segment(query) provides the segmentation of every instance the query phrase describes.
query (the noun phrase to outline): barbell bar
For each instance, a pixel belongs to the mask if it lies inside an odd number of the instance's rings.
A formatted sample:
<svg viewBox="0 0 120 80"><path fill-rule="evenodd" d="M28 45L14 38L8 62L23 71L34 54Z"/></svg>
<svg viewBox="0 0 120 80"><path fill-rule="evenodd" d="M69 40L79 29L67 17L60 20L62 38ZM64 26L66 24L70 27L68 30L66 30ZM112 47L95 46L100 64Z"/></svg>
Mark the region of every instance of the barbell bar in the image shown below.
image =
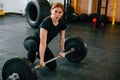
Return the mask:
<svg viewBox="0 0 120 80"><path fill-rule="evenodd" d="M46 64L55 60L61 57L60 55L57 56L45 62L45 64ZM65 52L65 56L66 55L76 50L73 48L72 47L69 51ZM41 66L37 64L34 68L36 69L40 67Z"/></svg>

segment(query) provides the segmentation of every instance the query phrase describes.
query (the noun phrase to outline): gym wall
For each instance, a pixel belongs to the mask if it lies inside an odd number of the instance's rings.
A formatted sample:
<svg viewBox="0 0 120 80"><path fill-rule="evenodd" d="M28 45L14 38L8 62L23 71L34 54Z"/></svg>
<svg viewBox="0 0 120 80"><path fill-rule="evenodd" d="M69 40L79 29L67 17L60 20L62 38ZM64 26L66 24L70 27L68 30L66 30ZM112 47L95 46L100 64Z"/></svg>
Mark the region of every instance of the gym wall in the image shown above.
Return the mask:
<svg viewBox="0 0 120 80"><path fill-rule="evenodd" d="M0 0L0 4L2 4L2 9L3 9L5 13L13 13L24 14L25 12L25 8L29 0Z"/></svg>
<svg viewBox="0 0 120 80"><path fill-rule="evenodd" d="M77 1L76 4L77 2L76 7L76 12L79 14L85 13L88 14L88 10L89 0L75 0ZM112 21L113 12L114 0L108 0L108 10L107 15L110 21ZM120 11L120 6L119 8L120 4L120 0L118 0L117 5L116 19L116 22L120 22L120 13L119 15ZM97 0L92 0L92 9L91 13L97 13ZM103 2L102 1L102 6L104 6L106 1L107 0L102 0ZM70 0L73 2L71 3L73 7L74 5L74 0ZM104 9L102 9L101 12L101 14L104 14Z"/></svg>
<svg viewBox="0 0 120 80"><path fill-rule="evenodd" d="M64 4L64 0L48 0L51 5L55 2L62 2L60 3Z"/></svg>
<svg viewBox="0 0 120 80"><path fill-rule="evenodd" d="M113 12L113 10L114 0L109 0L108 7L108 16L110 20L112 20ZM117 3L117 7L116 18L116 22L120 22L120 0L116 0L119 1Z"/></svg>

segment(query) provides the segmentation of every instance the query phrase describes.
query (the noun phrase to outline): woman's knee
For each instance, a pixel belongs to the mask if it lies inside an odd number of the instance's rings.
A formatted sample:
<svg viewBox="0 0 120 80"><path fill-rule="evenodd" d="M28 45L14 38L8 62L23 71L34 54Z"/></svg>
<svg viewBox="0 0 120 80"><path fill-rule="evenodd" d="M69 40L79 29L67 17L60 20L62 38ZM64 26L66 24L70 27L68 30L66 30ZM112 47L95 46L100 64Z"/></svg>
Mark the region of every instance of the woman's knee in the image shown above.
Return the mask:
<svg viewBox="0 0 120 80"><path fill-rule="evenodd" d="M33 39L29 39L24 41L24 46L26 50L31 51L36 51L37 49L37 44Z"/></svg>

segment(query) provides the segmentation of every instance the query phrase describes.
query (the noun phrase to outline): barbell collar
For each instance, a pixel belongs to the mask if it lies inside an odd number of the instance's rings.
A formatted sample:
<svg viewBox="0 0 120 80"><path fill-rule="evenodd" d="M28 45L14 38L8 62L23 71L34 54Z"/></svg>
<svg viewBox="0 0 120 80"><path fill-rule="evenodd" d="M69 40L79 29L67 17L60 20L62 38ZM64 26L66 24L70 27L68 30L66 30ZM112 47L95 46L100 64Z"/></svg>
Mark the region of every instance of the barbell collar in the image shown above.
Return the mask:
<svg viewBox="0 0 120 80"><path fill-rule="evenodd" d="M57 56L45 62L45 64L46 64L55 60L61 57L60 55ZM73 48L69 49L71 50L65 52L65 56L70 53L76 50ZM39 62L34 68L36 69L40 67Z"/></svg>
<svg viewBox="0 0 120 80"><path fill-rule="evenodd" d="M19 74L17 73L13 73L13 74L9 76L7 80L19 80L20 78Z"/></svg>

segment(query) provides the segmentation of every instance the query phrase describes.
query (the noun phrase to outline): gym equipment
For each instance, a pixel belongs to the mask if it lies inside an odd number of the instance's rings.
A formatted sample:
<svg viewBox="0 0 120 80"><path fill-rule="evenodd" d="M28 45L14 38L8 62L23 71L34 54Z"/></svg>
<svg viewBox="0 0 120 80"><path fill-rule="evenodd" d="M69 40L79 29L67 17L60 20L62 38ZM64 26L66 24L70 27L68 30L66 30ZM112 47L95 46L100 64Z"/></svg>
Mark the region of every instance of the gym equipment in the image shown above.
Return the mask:
<svg viewBox="0 0 120 80"><path fill-rule="evenodd" d="M99 20L101 24L103 22L104 23L108 23L108 17L105 15L100 15L100 16Z"/></svg>
<svg viewBox="0 0 120 80"><path fill-rule="evenodd" d="M99 21L99 25L100 23L103 28L107 22L108 24L108 17L104 15L100 15ZM95 19L94 17L92 21L95 25L97 22L97 17Z"/></svg>
<svg viewBox="0 0 120 80"><path fill-rule="evenodd" d="M75 12L74 13L74 9L71 5L71 0L64 0L65 13L64 18L66 22L75 22L78 18L79 15Z"/></svg>
<svg viewBox="0 0 120 80"><path fill-rule="evenodd" d="M78 14L74 12L75 13L71 13L70 16L70 20L69 18L70 22L76 22L78 19L79 15Z"/></svg>
<svg viewBox="0 0 120 80"><path fill-rule="evenodd" d="M106 16L107 14L108 2L108 0L105 0L104 4L105 2L105 7L103 4L103 0L98 0L98 2L97 6L98 4L97 9L97 17L96 26L95 24L96 28L99 28L101 23L100 19L101 11L104 11L104 15ZM103 9L104 10L102 10L102 9ZM102 13L103 15L103 12ZM102 21L102 23L103 23L103 22ZM105 23L104 22L104 24L105 24Z"/></svg>
<svg viewBox="0 0 120 80"><path fill-rule="evenodd" d="M26 18L29 25L33 28L38 28L38 27L41 22L46 16L50 15L50 7L51 7L48 1L46 0L32 0L28 2L26 9Z"/></svg>
<svg viewBox="0 0 120 80"><path fill-rule="evenodd" d="M64 0L64 5L66 15L67 14L75 12L74 11L74 9L71 5L71 0Z"/></svg>
<svg viewBox="0 0 120 80"><path fill-rule="evenodd" d="M67 13L65 16L65 20L68 22L76 22L78 20L79 16L78 14L74 12L75 13L71 13L68 15Z"/></svg>
<svg viewBox="0 0 120 80"><path fill-rule="evenodd" d="M15 57L17 58L13 58L5 62L5 63L2 70L2 79L5 80L11 80L9 79L16 80L37 80L36 68L39 68L39 63L37 64L32 64L28 59L24 58ZM66 55L65 57L70 61L73 62L81 62L79 61L83 60L87 53L87 46L86 44L81 38L77 37L72 37L67 39L66 38L65 45L65 51L64 51ZM58 56L54 58L49 60L46 62L44 63L46 64L52 61L58 59L56 58L60 58L60 56Z"/></svg>
<svg viewBox="0 0 120 80"><path fill-rule="evenodd" d="M113 11L112 24L113 25L115 25L115 21L116 17L117 9L118 0L114 0Z"/></svg>
<svg viewBox="0 0 120 80"><path fill-rule="evenodd" d="M95 24L96 24L97 18L93 18L92 22Z"/></svg>
<svg viewBox="0 0 120 80"><path fill-rule="evenodd" d="M74 13L74 8L71 6L69 6L68 12L70 13Z"/></svg>
<svg viewBox="0 0 120 80"><path fill-rule="evenodd" d="M79 62L84 59L87 53L87 45L84 40L79 37L71 37L67 39L66 38L65 45L65 51L67 51L71 48L74 48L76 50L66 55L66 57L69 61L74 62Z"/></svg>
<svg viewBox="0 0 120 80"><path fill-rule="evenodd" d="M87 14L83 13L84 14L80 14L79 18L80 22L87 22L89 18Z"/></svg>
<svg viewBox="0 0 120 80"><path fill-rule="evenodd" d="M92 22L93 20L93 18L97 18L97 14L93 13L94 14L89 14L88 17L89 17L89 21Z"/></svg>
<svg viewBox="0 0 120 80"><path fill-rule="evenodd" d="M34 68L32 64L28 59L24 58L13 58L9 60L4 64L4 66L2 70L2 80L10 80L10 76L12 76L13 79L11 80L15 80L14 74L18 75L19 79L20 80L37 80L36 76L37 76Z"/></svg>
<svg viewBox="0 0 120 80"><path fill-rule="evenodd" d="M74 13L74 9L70 4L68 7L68 4L63 5L65 6L66 15L68 13Z"/></svg>

